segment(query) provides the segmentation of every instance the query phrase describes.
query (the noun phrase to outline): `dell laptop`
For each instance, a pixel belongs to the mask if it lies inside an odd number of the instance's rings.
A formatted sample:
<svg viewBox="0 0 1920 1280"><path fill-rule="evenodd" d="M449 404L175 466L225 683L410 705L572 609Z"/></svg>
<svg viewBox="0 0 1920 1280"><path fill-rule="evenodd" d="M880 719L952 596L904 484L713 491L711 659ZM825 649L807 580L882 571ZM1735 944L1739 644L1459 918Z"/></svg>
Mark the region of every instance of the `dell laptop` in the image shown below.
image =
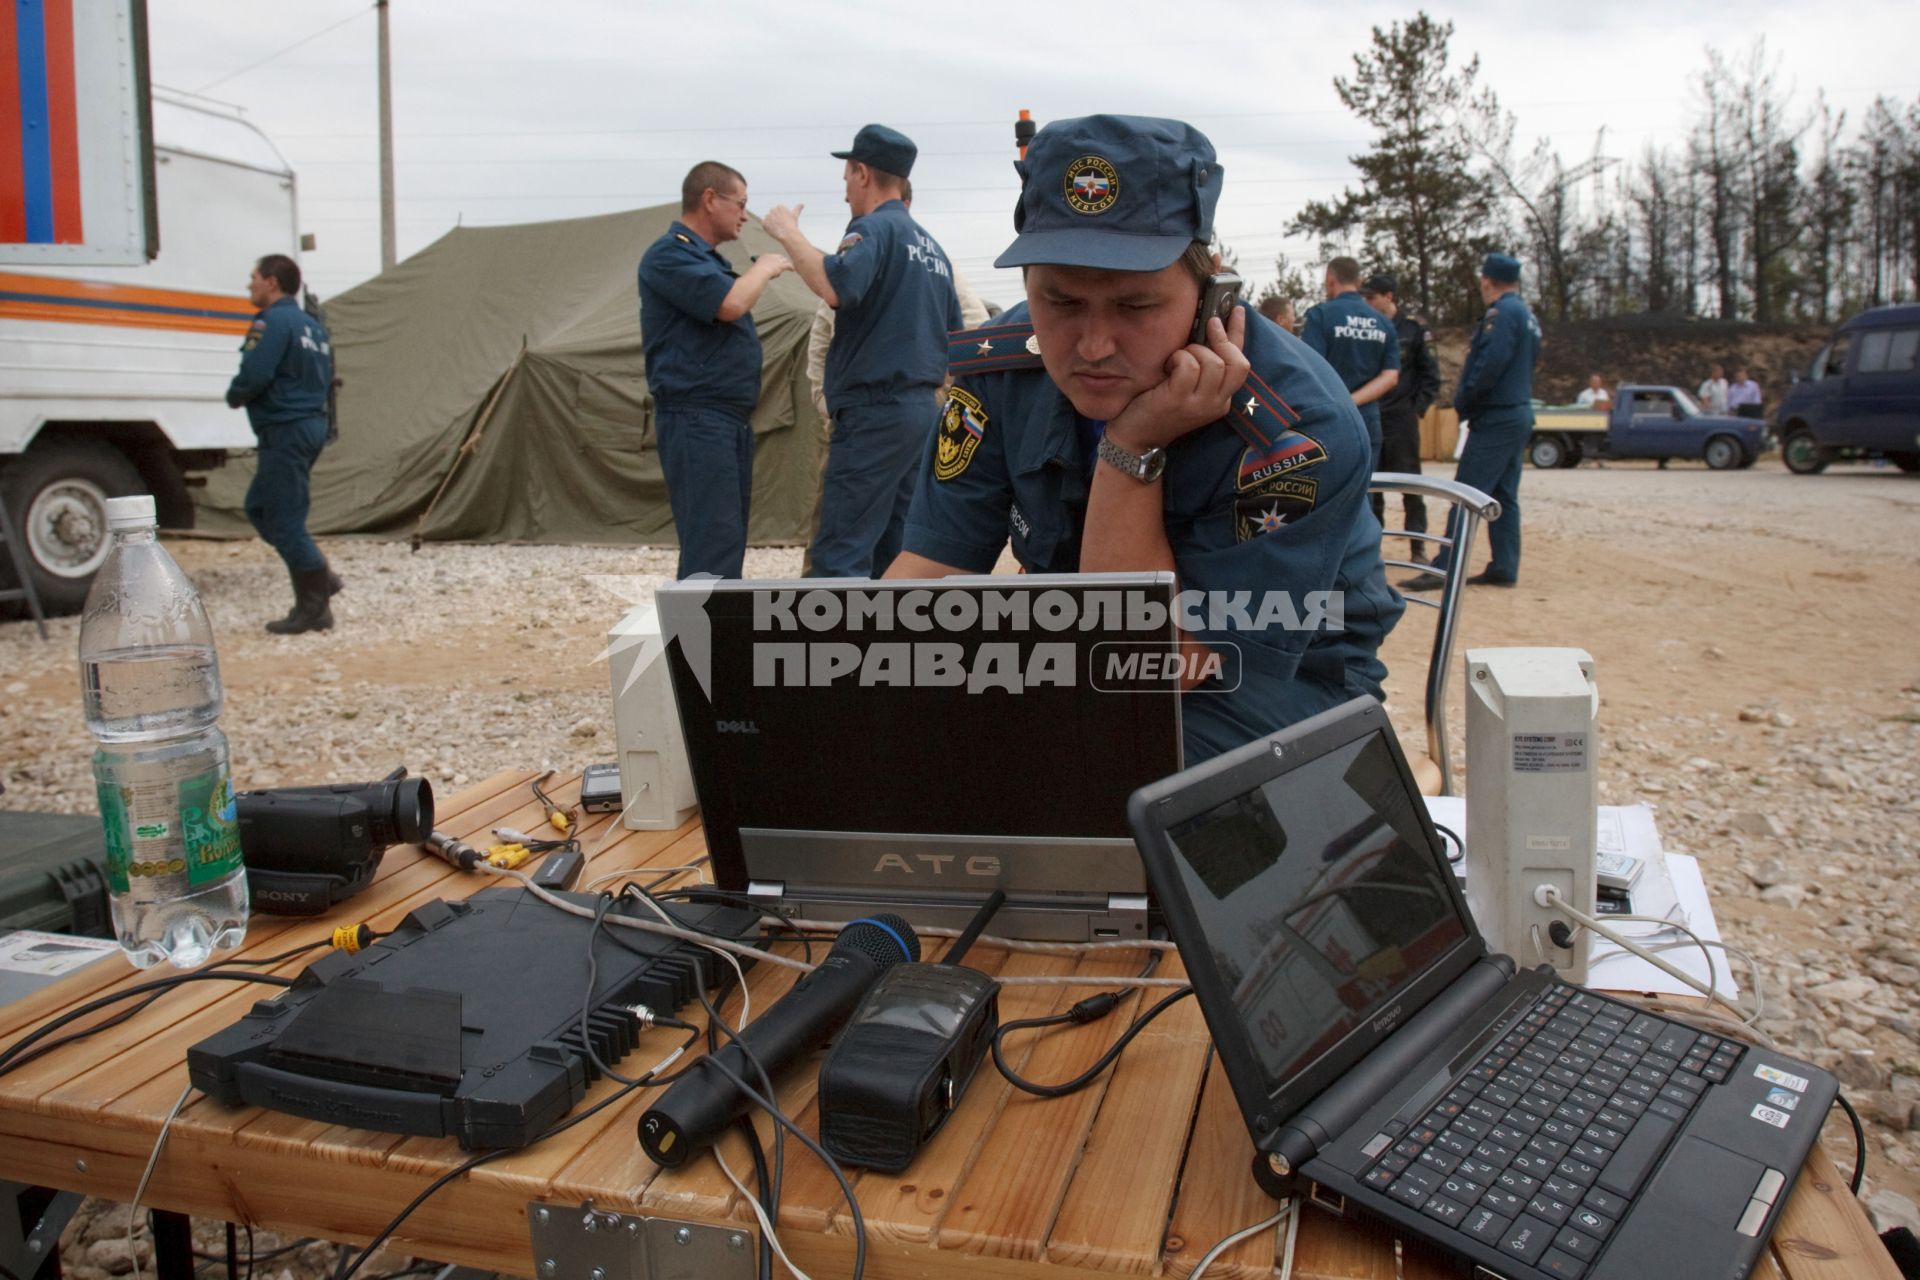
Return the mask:
<svg viewBox="0 0 1920 1280"><path fill-rule="evenodd" d="M1367 1214L1452 1253L1481 1280L1649 1280L1653 1277L1740 1280L1758 1261L1838 1090L1821 1069L1615 1001L1490 952L1471 917L1382 706L1363 697L1135 793L1129 813L1154 893L1180 951L1256 1150L1253 1175L1272 1195L1295 1194L1336 1212Z"/></svg>
<svg viewBox="0 0 1920 1280"><path fill-rule="evenodd" d="M1171 572L891 580L685 581L661 586L656 596L669 669L716 884L788 916L841 921L890 910L921 926L963 927L993 889L1007 892L991 932L1026 939L1085 941L1145 937L1150 909L1143 869L1126 824L1126 801L1134 789L1181 768L1180 663Z"/></svg>

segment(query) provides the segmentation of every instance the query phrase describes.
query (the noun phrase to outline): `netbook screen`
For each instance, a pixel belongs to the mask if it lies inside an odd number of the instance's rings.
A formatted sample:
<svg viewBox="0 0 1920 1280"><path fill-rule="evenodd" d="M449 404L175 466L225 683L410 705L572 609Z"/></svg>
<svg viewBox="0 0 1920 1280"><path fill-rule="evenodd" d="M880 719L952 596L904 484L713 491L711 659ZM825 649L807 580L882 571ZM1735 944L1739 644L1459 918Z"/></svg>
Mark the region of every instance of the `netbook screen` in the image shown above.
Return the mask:
<svg viewBox="0 0 1920 1280"><path fill-rule="evenodd" d="M1377 732L1312 759L1170 830L1178 867L1223 981L1229 986L1271 1091L1295 1077L1379 1011L1428 966L1468 936L1443 877L1386 742Z"/></svg>

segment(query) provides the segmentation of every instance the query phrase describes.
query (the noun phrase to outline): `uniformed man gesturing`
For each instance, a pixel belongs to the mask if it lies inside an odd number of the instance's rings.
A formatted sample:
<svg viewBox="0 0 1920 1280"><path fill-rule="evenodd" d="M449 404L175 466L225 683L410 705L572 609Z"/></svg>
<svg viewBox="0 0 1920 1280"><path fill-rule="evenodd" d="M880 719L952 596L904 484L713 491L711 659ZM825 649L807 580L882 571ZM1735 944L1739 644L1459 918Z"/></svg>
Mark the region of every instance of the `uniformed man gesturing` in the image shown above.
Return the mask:
<svg viewBox="0 0 1920 1280"><path fill-rule="evenodd" d="M1383 581L1378 526L1367 513L1368 449L1365 429L1346 389L1299 341L1240 305L1226 324L1209 316L1202 343L1191 340L1205 280L1219 268L1208 246L1224 174L1207 139L1182 121L1096 115L1055 122L1038 131L1024 161L1016 240L995 265L1022 267L1028 299L985 327L954 335L949 362L955 382L919 477L901 554L888 577L928 577L990 571L1008 540L1024 569L1035 572L1174 570L1184 591L1201 593L1201 619L1186 643L1239 650L1238 686L1209 678L1189 687L1182 709L1188 762L1203 759L1362 693L1380 693L1379 642L1405 606ZM1339 608L1297 627L1259 620L1270 592L1300 600L1320 591Z"/></svg>

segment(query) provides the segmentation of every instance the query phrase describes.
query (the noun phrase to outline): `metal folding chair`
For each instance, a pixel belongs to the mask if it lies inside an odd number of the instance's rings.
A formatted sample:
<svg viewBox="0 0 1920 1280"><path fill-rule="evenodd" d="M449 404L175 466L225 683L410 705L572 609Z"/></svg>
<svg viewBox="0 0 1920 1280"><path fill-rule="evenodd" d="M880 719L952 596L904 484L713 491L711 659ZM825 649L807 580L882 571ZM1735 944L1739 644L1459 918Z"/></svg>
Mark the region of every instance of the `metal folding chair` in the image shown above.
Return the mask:
<svg viewBox="0 0 1920 1280"><path fill-rule="evenodd" d="M1413 474L1380 472L1373 475L1369 491L1387 496L1383 521L1383 563L1390 569L1402 569L1420 573L1437 573L1432 565L1384 555L1384 541L1396 537L1453 549L1437 600L1422 594L1403 594L1408 603L1437 610L1425 686L1425 718L1428 757L1438 774L1415 767L1424 792L1458 795L1450 759L1446 700L1455 634L1472 546L1482 522L1500 518L1500 504L1481 490L1453 481ZM1393 515L1396 495L1417 495L1432 505L1428 515L1442 533L1415 532L1384 524ZM1450 538L1446 533L1450 513L1458 512L1457 527Z"/></svg>
<svg viewBox="0 0 1920 1280"><path fill-rule="evenodd" d="M42 607L30 575L27 558L22 549L19 531L10 518L4 500L0 500L0 541L5 543L17 585L10 587L0 586L0 604L25 599L43 641L49 638Z"/></svg>

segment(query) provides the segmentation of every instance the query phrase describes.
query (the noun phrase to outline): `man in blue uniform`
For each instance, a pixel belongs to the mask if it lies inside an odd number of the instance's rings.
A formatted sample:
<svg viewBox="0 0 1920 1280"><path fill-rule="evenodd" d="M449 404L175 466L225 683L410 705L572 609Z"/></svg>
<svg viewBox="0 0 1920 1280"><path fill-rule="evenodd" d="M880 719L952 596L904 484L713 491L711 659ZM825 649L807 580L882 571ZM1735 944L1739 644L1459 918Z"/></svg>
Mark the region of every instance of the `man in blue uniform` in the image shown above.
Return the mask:
<svg viewBox="0 0 1920 1280"><path fill-rule="evenodd" d="M334 371L329 333L296 301L302 284L299 266L288 256L273 254L260 258L248 278L248 298L259 310L243 341L240 366L225 395L228 406L245 409L258 442L255 475L245 496L244 509L251 524L287 565L296 599L287 617L266 623L268 632L289 635L333 626L329 600L342 587L305 527L310 505L310 472L328 437L327 401Z"/></svg>
<svg viewBox="0 0 1920 1280"><path fill-rule="evenodd" d="M836 312L834 336L826 357L825 396L833 422L818 531L808 553L814 575L829 577L869 577L884 569L897 554L916 463L930 438L947 369L947 334L963 324L950 265L944 251L910 216L901 198L918 150L907 136L880 124L860 128L849 151L831 153L844 161L846 199L854 215L835 253L826 255L806 241L797 224L803 205L774 207L765 217L764 227L788 252L801 279Z"/></svg>
<svg viewBox="0 0 1920 1280"><path fill-rule="evenodd" d="M1358 412L1333 371L1292 336L1236 307L1228 324L1209 316L1203 342L1191 341L1205 278L1219 267L1208 247L1223 174L1208 139L1181 121L1096 115L1054 122L1036 133L1025 161L1016 240L995 265L1023 267L1028 300L981 328L954 336L951 363L955 382L918 481L901 554L888 576L926 577L990 571L1009 538L1022 567L1034 572L1174 570L1184 592L1201 592L1207 603L1187 644L1239 648L1243 670L1237 689L1211 678L1190 686L1182 705L1188 762L1206 758L1362 693L1380 694L1379 643L1405 607L1383 580L1377 525L1367 512L1368 443ZM1312 616L1312 593L1339 601L1342 616ZM1299 626L1276 621L1266 606L1292 600Z"/></svg>
<svg viewBox="0 0 1920 1280"><path fill-rule="evenodd" d="M683 181L681 217L645 252L637 272L647 381L655 401L656 441L680 545L677 578L707 573L730 579L742 576L751 498L754 439L750 418L760 394L762 352L750 311L770 282L791 267L782 254L762 254L742 276L718 251L717 245L737 239L748 218L745 177L726 165L710 161L694 166Z"/></svg>
<svg viewBox="0 0 1920 1280"><path fill-rule="evenodd" d="M1487 310L1477 324L1458 381L1454 405L1469 435L1454 478L1488 494L1500 503L1501 515L1487 527L1492 559L1488 569L1467 579L1469 583L1509 587L1517 583L1521 549L1521 521L1518 494L1523 454L1533 426L1532 377L1541 342L1540 326L1518 293L1521 268L1515 257L1492 252L1484 260L1478 285ZM1403 583L1405 589L1425 591L1444 585L1440 575L1451 564L1451 547L1434 557L1435 573L1422 574ZM1448 537L1454 536L1458 512L1449 518Z"/></svg>
<svg viewBox="0 0 1920 1280"><path fill-rule="evenodd" d="M1382 435L1380 400L1397 385L1401 358L1397 333L1390 322L1361 299L1359 262L1350 257L1335 257L1328 266L1324 283L1327 301L1307 311L1300 337L1306 344L1325 358L1350 392L1366 426L1370 448L1370 472L1380 470Z"/></svg>
<svg viewBox="0 0 1920 1280"><path fill-rule="evenodd" d="M1376 470L1406 474L1421 474L1419 422L1437 398L1441 379L1429 329L1397 303L1395 279L1387 274L1375 274L1362 285L1361 298L1391 322L1400 345L1401 367L1398 383L1379 401L1382 435L1381 450ZM1405 530L1423 534L1427 528L1425 501L1415 493L1403 495ZM1425 543L1413 540L1408 558L1419 563L1429 559ZM1376 493L1371 500L1376 517L1385 520L1385 499Z"/></svg>

